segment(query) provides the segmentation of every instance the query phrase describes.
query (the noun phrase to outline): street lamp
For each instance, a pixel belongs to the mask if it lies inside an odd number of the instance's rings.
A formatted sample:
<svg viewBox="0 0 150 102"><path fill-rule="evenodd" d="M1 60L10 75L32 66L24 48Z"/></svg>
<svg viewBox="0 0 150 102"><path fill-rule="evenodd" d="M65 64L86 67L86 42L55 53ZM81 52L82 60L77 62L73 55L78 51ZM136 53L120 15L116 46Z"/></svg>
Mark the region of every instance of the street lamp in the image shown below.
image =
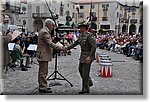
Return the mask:
<svg viewBox="0 0 150 102"><path fill-rule="evenodd" d="M25 30L26 20L23 20L22 29L22 33L25 33Z"/></svg>
<svg viewBox="0 0 150 102"><path fill-rule="evenodd" d="M127 28L127 32L129 32L129 30L128 27L129 29L128 25L129 27L130 17L130 11L128 11L128 17Z"/></svg>
<svg viewBox="0 0 150 102"><path fill-rule="evenodd" d="M120 33L120 16L119 14L119 18L118 27L118 36Z"/></svg>
<svg viewBox="0 0 150 102"><path fill-rule="evenodd" d="M76 10L79 14L79 10L80 6L78 3L77 5L75 5Z"/></svg>

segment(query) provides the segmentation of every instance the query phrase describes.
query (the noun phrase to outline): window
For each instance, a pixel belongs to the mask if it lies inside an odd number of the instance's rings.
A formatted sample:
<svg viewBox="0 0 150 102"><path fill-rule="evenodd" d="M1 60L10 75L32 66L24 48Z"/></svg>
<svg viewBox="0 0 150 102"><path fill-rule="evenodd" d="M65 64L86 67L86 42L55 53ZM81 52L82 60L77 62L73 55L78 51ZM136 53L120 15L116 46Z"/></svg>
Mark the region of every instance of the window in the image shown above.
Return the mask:
<svg viewBox="0 0 150 102"><path fill-rule="evenodd" d="M63 16L64 10L64 6L61 0L60 9L60 16Z"/></svg>
<svg viewBox="0 0 150 102"><path fill-rule="evenodd" d="M56 3L58 1L56 0L52 0L53 3Z"/></svg>
<svg viewBox="0 0 150 102"><path fill-rule="evenodd" d="M107 17L107 13L109 5L110 4L102 4L103 12L103 17Z"/></svg>
<svg viewBox="0 0 150 102"><path fill-rule="evenodd" d="M116 9L118 9L118 5L117 4Z"/></svg>
<svg viewBox="0 0 150 102"><path fill-rule="evenodd" d="M95 5L92 5L92 9L96 8L95 7Z"/></svg>
<svg viewBox="0 0 150 102"><path fill-rule="evenodd" d="M122 7L120 5L120 9L122 12Z"/></svg>
<svg viewBox="0 0 150 102"><path fill-rule="evenodd" d="M73 10L75 8L74 4L73 6Z"/></svg>
<svg viewBox="0 0 150 102"><path fill-rule="evenodd" d="M109 4L106 4L106 7L109 7Z"/></svg>
<svg viewBox="0 0 150 102"><path fill-rule="evenodd" d="M91 12L91 16L94 17L96 17L96 12Z"/></svg>
<svg viewBox="0 0 150 102"><path fill-rule="evenodd" d="M84 6L80 6L80 9L84 9Z"/></svg>
<svg viewBox="0 0 150 102"><path fill-rule="evenodd" d="M75 13L73 11L72 16L72 18L75 18Z"/></svg>
<svg viewBox="0 0 150 102"><path fill-rule="evenodd" d="M64 11L62 7L60 7L60 16L63 16L63 13Z"/></svg>
<svg viewBox="0 0 150 102"><path fill-rule="evenodd" d="M110 29L110 25L101 25L101 29Z"/></svg>
<svg viewBox="0 0 150 102"><path fill-rule="evenodd" d="M106 8L109 7L109 4L102 4L102 8Z"/></svg>
<svg viewBox="0 0 150 102"><path fill-rule="evenodd" d="M78 16L78 18L84 18L84 13L79 13Z"/></svg>
<svg viewBox="0 0 150 102"><path fill-rule="evenodd" d="M7 10L11 9L10 8L10 1L6 0L6 5L5 3L6 9Z"/></svg>
<svg viewBox="0 0 150 102"><path fill-rule="evenodd" d="M107 17L107 9L103 9L103 17Z"/></svg>
<svg viewBox="0 0 150 102"><path fill-rule="evenodd" d="M120 14L120 19L122 16L122 14Z"/></svg>
<svg viewBox="0 0 150 102"><path fill-rule="evenodd" d="M40 13L40 6L36 6L36 13Z"/></svg>
<svg viewBox="0 0 150 102"><path fill-rule="evenodd" d="M105 4L102 4L102 8L106 7L105 6Z"/></svg>
<svg viewBox="0 0 150 102"><path fill-rule="evenodd" d="M136 12L136 9L135 8L131 8L132 12Z"/></svg>
<svg viewBox="0 0 150 102"><path fill-rule="evenodd" d="M135 12L132 12L132 15L135 15Z"/></svg>
<svg viewBox="0 0 150 102"><path fill-rule="evenodd" d="M67 4L67 7L69 7L69 4Z"/></svg>
<svg viewBox="0 0 150 102"><path fill-rule="evenodd" d="M66 11L66 16L70 16L70 12L68 11Z"/></svg>
<svg viewBox="0 0 150 102"><path fill-rule="evenodd" d="M117 19L119 16L119 12L117 12Z"/></svg>

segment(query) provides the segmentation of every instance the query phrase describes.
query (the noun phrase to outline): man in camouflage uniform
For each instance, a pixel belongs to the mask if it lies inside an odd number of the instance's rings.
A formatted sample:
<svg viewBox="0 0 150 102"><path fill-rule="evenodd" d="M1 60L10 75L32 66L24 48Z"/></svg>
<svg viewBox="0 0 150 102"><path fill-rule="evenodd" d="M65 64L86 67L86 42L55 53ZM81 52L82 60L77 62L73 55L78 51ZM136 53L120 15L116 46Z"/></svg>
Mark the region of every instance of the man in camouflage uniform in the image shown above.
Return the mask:
<svg viewBox="0 0 150 102"><path fill-rule="evenodd" d="M93 84L90 77L89 78L91 64L94 59L95 59L96 43L94 36L91 33L87 32L88 28L88 26L89 25L85 24L85 22L81 22L83 23L80 23L78 27L79 27L81 33L80 36L77 41L76 41L72 44L67 47L66 50L72 49L73 48L79 44L80 44L81 48L80 62L79 65L79 72L82 79L82 90L78 93L80 94L89 93L89 87L92 86L93 86Z"/></svg>

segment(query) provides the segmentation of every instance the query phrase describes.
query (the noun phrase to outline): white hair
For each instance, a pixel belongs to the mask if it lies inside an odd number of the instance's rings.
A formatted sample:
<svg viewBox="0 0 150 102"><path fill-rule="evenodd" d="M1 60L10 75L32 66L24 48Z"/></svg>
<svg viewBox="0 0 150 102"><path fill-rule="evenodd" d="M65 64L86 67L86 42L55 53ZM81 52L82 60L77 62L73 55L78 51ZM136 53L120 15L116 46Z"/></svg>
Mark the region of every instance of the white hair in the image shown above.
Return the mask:
<svg viewBox="0 0 150 102"><path fill-rule="evenodd" d="M45 25L47 28L48 24L52 24L55 25L54 21L51 19L46 19L45 21Z"/></svg>

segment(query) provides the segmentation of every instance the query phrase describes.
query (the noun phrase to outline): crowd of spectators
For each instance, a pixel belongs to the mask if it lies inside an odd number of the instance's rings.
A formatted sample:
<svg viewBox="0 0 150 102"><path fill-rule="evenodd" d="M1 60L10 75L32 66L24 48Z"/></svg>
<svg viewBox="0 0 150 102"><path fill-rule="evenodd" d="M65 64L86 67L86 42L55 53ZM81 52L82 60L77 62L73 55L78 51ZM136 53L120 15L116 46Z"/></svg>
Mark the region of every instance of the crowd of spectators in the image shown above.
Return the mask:
<svg viewBox="0 0 150 102"><path fill-rule="evenodd" d="M101 49L105 49L107 50L116 52L122 54L126 55L127 57L134 56L132 57L136 60L140 60L142 63L143 59L143 38L141 34L140 33L138 34L129 35L128 33L121 34L120 36L115 36L114 34L110 34L108 33L104 35L98 35L97 40L96 38L96 43L97 47Z"/></svg>

